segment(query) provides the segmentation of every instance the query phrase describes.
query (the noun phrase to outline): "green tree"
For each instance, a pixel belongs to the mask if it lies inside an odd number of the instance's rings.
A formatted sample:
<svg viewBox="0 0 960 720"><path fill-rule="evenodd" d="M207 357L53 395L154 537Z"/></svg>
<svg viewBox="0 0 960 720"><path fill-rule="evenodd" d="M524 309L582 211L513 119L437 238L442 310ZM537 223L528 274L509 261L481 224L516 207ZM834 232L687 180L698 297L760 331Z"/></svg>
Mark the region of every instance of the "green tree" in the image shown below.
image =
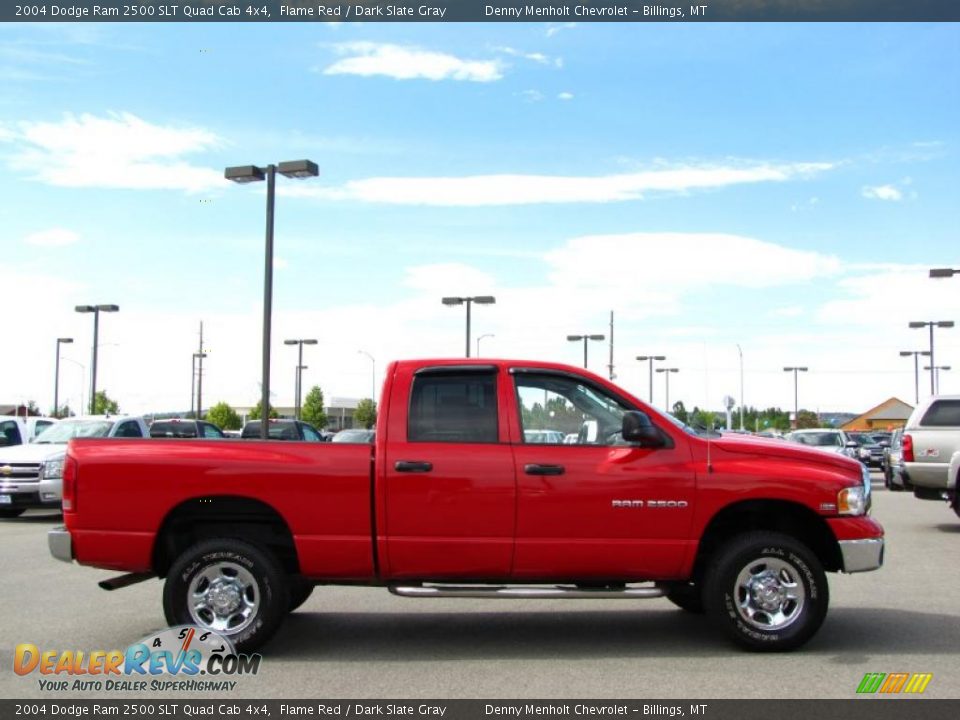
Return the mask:
<svg viewBox="0 0 960 720"><path fill-rule="evenodd" d="M95 395L93 406L93 414L97 415L116 414L120 412L118 403L108 397L105 390L98 390Z"/></svg>
<svg viewBox="0 0 960 720"><path fill-rule="evenodd" d="M27 406L26 410L28 416L39 416L42 414L38 406L34 400L29 400Z"/></svg>
<svg viewBox="0 0 960 720"><path fill-rule="evenodd" d="M327 418L324 408L324 396L320 387L315 385L310 389L305 398L301 410L301 417L304 421L309 423L319 429L325 428L327 422Z"/></svg>
<svg viewBox="0 0 960 720"><path fill-rule="evenodd" d="M50 413L50 417L61 418L73 417L75 414L69 406L69 404L65 403L58 408L54 408Z"/></svg>
<svg viewBox="0 0 960 720"><path fill-rule="evenodd" d="M248 420L260 420L262 413L262 406L261 401L258 400L256 404L252 407L248 416ZM268 409L268 418L278 418L279 414L273 406L269 404Z"/></svg>
<svg viewBox="0 0 960 720"><path fill-rule="evenodd" d="M234 430L242 428L242 420L239 414L227 403L221 401L209 409L206 415L207 420L223 429L228 429Z"/></svg>
<svg viewBox="0 0 960 720"><path fill-rule="evenodd" d="M797 420L797 429L810 428L817 428L821 426L818 415L812 411L806 410L799 410Z"/></svg>
<svg viewBox="0 0 960 720"><path fill-rule="evenodd" d="M678 401L673 404L672 413L675 418L684 423L688 423L688 413L683 402L682 401Z"/></svg>
<svg viewBox="0 0 960 720"><path fill-rule="evenodd" d="M356 426L368 429L372 428L376 424L377 414L377 405L372 399L366 398L359 401L353 415L354 421Z"/></svg>

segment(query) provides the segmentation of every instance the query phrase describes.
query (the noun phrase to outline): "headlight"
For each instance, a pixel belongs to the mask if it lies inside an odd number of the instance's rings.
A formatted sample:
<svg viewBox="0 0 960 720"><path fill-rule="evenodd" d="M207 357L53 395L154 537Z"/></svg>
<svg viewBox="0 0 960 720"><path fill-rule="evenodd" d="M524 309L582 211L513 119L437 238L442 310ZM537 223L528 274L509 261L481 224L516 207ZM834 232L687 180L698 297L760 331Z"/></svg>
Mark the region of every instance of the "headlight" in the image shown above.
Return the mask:
<svg viewBox="0 0 960 720"><path fill-rule="evenodd" d="M859 452L859 457L862 459L868 459L870 456L870 452L868 449L864 448L860 448L858 452Z"/></svg>
<svg viewBox="0 0 960 720"><path fill-rule="evenodd" d="M64 458L54 460L46 461L41 472L41 477L45 479L50 479L61 478L63 473Z"/></svg>
<svg viewBox="0 0 960 720"><path fill-rule="evenodd" d="M867 506L868 491L867 487L861 486L846 488L838 492L837 501L837 508L838 514L845 515L862 515L866 512Z"/></svg>

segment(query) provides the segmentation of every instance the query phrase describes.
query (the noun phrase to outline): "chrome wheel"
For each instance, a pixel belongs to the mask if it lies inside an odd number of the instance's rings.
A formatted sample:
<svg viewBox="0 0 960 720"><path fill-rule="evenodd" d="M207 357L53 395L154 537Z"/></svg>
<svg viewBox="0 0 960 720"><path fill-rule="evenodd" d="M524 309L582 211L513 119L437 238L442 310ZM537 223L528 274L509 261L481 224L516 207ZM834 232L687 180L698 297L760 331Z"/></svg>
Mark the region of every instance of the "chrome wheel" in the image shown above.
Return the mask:
<svg viewBox="0 0 960 720"><path fill-rule="evenodd" d="M737 577L735 586L736 608L741 618L752 627L766 631L778 631L787 628L801 616L806 600L806 592L799 571L791 564L778 558L766 557L752 561L741 570Z"/></svg>
<svg viewBox="0 0 960 720"><path fill-rule="evenodd" d="M203 567L191 580L188 589L188 608L190 616L197 625L217 631L231 634L240 632L248 626L257 615L261 600L259 587L253 575L241 565L231 562L220 562Z"/></svg>

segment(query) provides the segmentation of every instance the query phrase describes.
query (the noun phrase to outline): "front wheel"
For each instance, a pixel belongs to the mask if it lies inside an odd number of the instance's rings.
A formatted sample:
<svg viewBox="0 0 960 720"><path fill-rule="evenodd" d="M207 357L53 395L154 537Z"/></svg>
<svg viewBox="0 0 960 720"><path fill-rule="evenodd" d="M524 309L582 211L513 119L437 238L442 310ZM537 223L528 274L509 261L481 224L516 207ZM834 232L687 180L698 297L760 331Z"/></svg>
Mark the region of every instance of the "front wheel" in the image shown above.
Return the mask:
<svg viewBox="0 0 960 720"><path fill-rule="evenodd" d="M289 602L286 576L271 553L257 546L237 539L221 538L202 541L184 551L177 559L167 574L163 596L163 603L166 620L171 626L190 624L214 631L230 639L238 651L249 652L261 646L274 634L287 611Z"/></svg>
<svg viewBox="0 0 960 720"><path fill-rule="evenodd" d="M752 532L733 538L720 551L707 578L704 595L707 611L713 620L739 645L754 651L787 651L801 646L817 632L825 617L829 601L829 591L825 574L819 560L806 546L789 536L772 532Z"/></svg>

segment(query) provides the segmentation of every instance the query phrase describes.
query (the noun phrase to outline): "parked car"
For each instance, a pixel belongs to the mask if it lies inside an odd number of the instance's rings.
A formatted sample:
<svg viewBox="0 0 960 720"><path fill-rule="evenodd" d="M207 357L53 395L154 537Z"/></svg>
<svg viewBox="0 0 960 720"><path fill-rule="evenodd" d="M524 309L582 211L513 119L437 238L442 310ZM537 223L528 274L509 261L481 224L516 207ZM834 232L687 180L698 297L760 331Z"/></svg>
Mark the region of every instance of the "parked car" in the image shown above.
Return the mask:
<svg viewBox="0 0 960 720"><path fill-rule="evenodd" d="M564 444L565 436L562 432L554 430L546 430L534 429L534 430L524 430L524 440L526 443L541 444Z"/></svg>
<svg viewBox="0 0 960 720"><path fill-rule="evenodd" d="M151 438L196 438L200 437L210 439L226 437L224 431L212 423L205 421L192 419L170 418L168 419L156 420L149 426L149 434Z"/></svg>
<svg viewBox="0 0 960 720"><path fill-rule="evenodd" d="M802 444L819 450L832 452L856 459L859 444L842 430L830 428L822 428L818 429L803 429L792 431L784 436L785 440Z"/></svg>
<svg viewBox="0 0 960 720"><path fill-rule="evenodd" d="M858 444L855 450L855 457L869 467L882 468L883 466L884 448L881 444L880 440L872 434L863 432L850 432L847 436Z"/></svg>
<svg viewBox="0 0 960 720"><path fill-rule="evenodd" d="M908 489L908 484L903 474L902 447L903 429L897 429L891 435L890 441L884 449L883 470L885 488L894 491L900 491Z"/></svg>
<svg viewBox="0 0 960 720"><path fill-rule="evenodd" d="M332 442L337 443L373 443L376 432L372 429L345 429L336 433L332 438Z"/></svg>
<svg viewBox="0 0 960 720"><path fill-rule="evenodd" d="M324 438L317 429L310 424L299 420L287 419L270 419L268 426L268 439L273 440L324 442ZM261 439L261 421L247 421L239 436L244 439Z"/></svg>
<svg viewBox="0 0 960 720"><path fill-rule="evenodd" d="M119 416L82 416L61 420L43 431L32 443L0 449L0 518L16 517L29 508L55 508L60 506L62 490L62 471L67 442L74 438L148 438L148 428L142 417Z"/></svg>
<svg viewBox="0 0 960 720"><path fill-rule="evenodd" d="M46 428L58 422L56 418L30 416L23 418L16 416L0 416L0 447L8 447L32 442Z"/></svg>
<svg viewBox="0 0 960 720"><path fill-rule="evenodd" d="M733 436L702 436L599 376L571 366L543 362L455 358L393 362L386 369L374 443L322 446L312 443L219 442L165 443L164 452L149 452L158 442L71 441L64 467L64 527L51 529L47 538L53 557L128 574L99 583L112 589L156 577L165 578L162 608L170 625L192 624L227 636L241 653L257 649L277 631L287 614L320 588L333 584L381 586L404 598L666 598L688 612L706 612L717 629L748 650L783 651L799 648L818 631L829 609L828 571L854 573L878 569L883 562L884 530L870 515L870 473L857 461L797 444ZM586 442L565 446L524 442L523 419L547 391L562 397L597 429ZM110 597L101 604L106 619L130 602ZM845 632L840 621L831 634Z"/></svg>
<svg viewBox="0 0 960 720"><path fill-rule="evenodd" d="M912 487L915 497L930 500L947 500L954 511L960 517L960 500L958 500L957 481L960 474L960 396L956 395L932 396L918 405L911 414L904 428L902 442L902 460L905 483Z"/></svg>

